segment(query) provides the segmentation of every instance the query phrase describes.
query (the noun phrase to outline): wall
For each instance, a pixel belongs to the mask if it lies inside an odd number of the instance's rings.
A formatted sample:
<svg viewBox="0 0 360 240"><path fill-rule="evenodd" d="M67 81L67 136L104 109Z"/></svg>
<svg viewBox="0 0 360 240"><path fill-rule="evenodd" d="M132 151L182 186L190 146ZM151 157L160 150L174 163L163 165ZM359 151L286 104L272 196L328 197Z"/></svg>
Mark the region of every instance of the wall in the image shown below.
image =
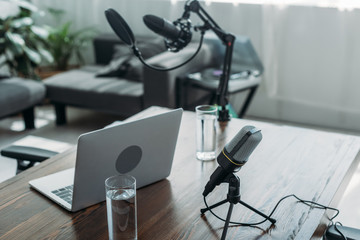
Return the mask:
<svg viewBox="0 0 360 240"><path fill-rule="evenodd" d="M249 35L264 64L265 70L262 84L249 110L248 115L287 121L360 131L360 79L360 68L356 68L360 61L360 33L357 26L360 21L360 10L342 11L335 8L326 8L307 6L260 5L221 3L212 3L208 5L202 4L205 9L222 28L231 33ZM74 26L78 28L91 25L97 26L103 32L111 32L104 16L104 10L111 7L119 11L132 28L135 34L153 34L143 25L142 16L149 13L172 20L181 16L183 9L184 1L174 3L162 0L99 0L87 1L83 0L71 1L52 0L52 6L67 9L69 17L74 18ZM192 16L193 24L201 23L196 17ZM34 0L39 5L48 3L48 1Z"/></svg>

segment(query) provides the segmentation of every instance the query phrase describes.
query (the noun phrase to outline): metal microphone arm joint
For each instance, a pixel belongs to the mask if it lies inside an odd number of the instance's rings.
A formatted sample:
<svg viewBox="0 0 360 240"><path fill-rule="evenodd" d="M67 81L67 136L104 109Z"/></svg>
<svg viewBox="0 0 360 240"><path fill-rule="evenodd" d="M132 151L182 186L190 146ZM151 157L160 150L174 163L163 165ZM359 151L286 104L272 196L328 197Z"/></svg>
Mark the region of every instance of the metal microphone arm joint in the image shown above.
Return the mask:
<svg viewBox="0 0 360 240"><path fill-rule="evenodd" d="M142 58L141 52L139 50L134 44L132 47L132 48L134 55L139 58Z"/></svg>
<svg viewBox="0 0 360 240"><path fill-rule="evenodd" d="M210 25L207 20L203 25L200 25L194 26L194 30L197 31L201 31L199 32L204 33L210 29L211 29Z"/></svg>

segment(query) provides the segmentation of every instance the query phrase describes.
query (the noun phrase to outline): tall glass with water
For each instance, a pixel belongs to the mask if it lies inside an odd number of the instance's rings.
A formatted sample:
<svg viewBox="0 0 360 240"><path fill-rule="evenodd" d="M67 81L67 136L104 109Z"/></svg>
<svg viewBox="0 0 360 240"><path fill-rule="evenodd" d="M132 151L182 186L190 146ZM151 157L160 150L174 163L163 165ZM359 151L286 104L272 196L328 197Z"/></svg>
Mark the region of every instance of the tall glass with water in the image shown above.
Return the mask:
<svg viewBox="0 0 360 240"><path fill-rule="evenodd" d="M207 105L201 105L196 107L196 156L198 160L206 161L215 159L216 155L216 139L217 135L216 134L217 110L217 106Z"/></svg>
<svg viewBox="0 0 360 240"><path fill-rule="evenodd" d="M110 177L105 181L106 197L107 214L109 237L110 240L123 239L137 239L137 219L136 196L136 182L135 178L129 175L118 175Z"/></svg>

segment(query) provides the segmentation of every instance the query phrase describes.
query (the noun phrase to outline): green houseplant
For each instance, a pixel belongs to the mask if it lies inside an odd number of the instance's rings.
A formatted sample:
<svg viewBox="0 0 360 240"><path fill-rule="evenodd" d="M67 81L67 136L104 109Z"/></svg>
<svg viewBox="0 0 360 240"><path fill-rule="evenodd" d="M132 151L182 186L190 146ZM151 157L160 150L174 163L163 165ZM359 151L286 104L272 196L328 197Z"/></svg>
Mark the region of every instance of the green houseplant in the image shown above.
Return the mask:
<svg viewBox="0 0 360 240"><path fill-rule="evenodd" d="M0 18L0 68L6 66L7 66L12 75L19 75L26 78L38 79L35 69L44 60L52 63L53 59L51 54L47 49L47 40L49 33L45 28L35 25L32 15L41 13L40 12L37 7L29 2L20 0L15 1L11 0L6 1L0 1L0 7L1 11Z"/></svg>
<svg viewBox="0 0 360 240"><path fill-rule="evenodd" d="M96 33L95 29L90 27L86 28L76 31L71 30L72 21L68 21L63 24L59 26L53 27L48 26L49 35L48 36L48 43L50 51L54 59L55 69L63 71L68 69L70 60L74 54L76 58L79 65L84 63L84 59L82 55L82 51L91 41L94 37ZM62 10L48 8L49 13L54 17L57 23L61 22L62 17L66 13Z"/></svg>

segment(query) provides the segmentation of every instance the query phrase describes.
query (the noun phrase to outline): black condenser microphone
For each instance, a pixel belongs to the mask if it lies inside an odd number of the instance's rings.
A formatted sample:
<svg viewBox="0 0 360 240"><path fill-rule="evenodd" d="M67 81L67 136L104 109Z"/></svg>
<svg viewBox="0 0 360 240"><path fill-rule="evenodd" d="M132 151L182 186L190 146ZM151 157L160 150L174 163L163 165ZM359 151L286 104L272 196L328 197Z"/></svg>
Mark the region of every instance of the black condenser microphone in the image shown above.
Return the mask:
<svg viewBox="0 0 360 240"><path fill-rule="evenodd" d="M177 28L174 24L167 20L153 15L146 15L142 18L146 26L153 31L158 34L164 37L172 40L176 40L180 37L181 33L181 30Z"/></svg>
<svg viewBox="0 0 360 240"><path fill-rule="evenodd" d="M146 15L142 18L145 24L149 29L162 36L166 38L165 42L167 47L171 51L176 52L180 50L186 46L191 41L192 35L191 30L190 32L191 27L191 23L189 19L184 17L177 20L173 23L163 18L158 17L153 15Z"/></svg>
<svg viewBox="0 0 360 240"><path fill-rule="evenodd" d="M219 166L210 177L210 179L206 185L202 195L205 197L218 185L224 181L229 174L239 171L242 166L247 162L248 158L252 153L262 139L262 135L260 130L253 126L244 126L239 132L224 148L217 158Z"/></svg>

